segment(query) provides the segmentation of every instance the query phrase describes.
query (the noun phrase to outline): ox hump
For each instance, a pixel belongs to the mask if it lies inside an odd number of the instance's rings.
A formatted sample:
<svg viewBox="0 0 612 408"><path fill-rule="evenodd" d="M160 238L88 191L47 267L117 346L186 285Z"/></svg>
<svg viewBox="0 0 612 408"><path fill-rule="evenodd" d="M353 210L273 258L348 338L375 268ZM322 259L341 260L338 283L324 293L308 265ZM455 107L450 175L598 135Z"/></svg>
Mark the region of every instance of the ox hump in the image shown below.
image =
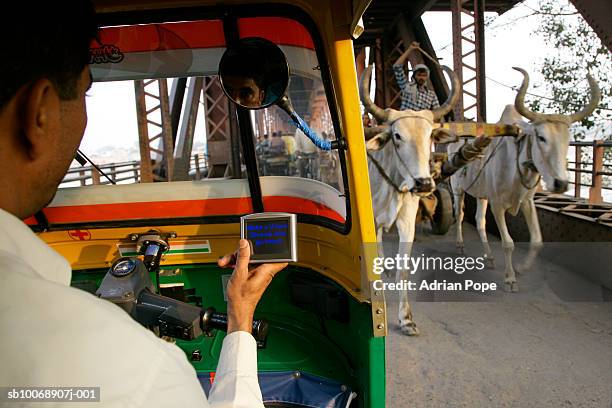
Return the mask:
<svg viewBox="0 0 612 408"><path fill-rule="evenodd" d="M524 121L522 116L519 114L514 105L507 104L500 118L499 123L506 124L506 125L519 124Z"/></svg>

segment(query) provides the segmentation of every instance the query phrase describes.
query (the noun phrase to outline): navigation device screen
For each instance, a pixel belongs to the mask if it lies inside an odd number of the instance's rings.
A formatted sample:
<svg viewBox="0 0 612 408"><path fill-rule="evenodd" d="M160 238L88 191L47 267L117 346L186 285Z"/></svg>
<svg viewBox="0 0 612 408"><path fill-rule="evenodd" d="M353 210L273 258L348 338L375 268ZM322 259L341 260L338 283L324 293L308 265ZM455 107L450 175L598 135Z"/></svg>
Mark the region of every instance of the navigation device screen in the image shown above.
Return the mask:
<svg viewBox="0 0 612 408"><path fill-rule="evenodd" d="M291 258L291 242L289 234L289 219L254 219L246 221L245 225L247 238L251 243L254 258L261 256L279 258Z"/></svg>

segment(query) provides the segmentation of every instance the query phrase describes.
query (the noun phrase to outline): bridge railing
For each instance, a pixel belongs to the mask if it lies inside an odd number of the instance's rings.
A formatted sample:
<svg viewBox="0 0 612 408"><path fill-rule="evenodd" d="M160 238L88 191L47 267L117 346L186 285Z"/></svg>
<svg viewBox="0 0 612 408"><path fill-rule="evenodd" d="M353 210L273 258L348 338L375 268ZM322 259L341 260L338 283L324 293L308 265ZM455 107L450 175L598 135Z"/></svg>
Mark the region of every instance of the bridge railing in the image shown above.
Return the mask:
<svg viewBox="0 0 612 408"><path fill-rule="evenodd" d="M61 183L59 188L66 187L72 187L90 185L101 185L110 184L110 181L103 176L92 166L83 166L70 168ZM140 180L140 160L134 160L125 162L113 163L98 165L98 167L116 183L138 183ZM191 177L197 180L206 176L208 168L208 158L205 153L193 154L190 161L190 169L189 173Z"/></svg>
<svg viewBox="0 0 612 408"><path fill-rule="evenodd" d="M577 198L587 198L590 203L601 203L605 201L612 201L612 160L606 160L606 152L612 151L612 141L595 140L586 142L571 142L569 145L574 147L574 160L568 160L568 171L574 175L573 180L569 183L574 185L573 195ZM583 160L583 151L590 150L591 161L587 161Z"/></svg>
<svg viewBox="0 0 612 408"><path fill-rule="evenodd" d="M570 146L574 148L574 160L568 160L568 171L574 176L570 178L570 184L574 184L573 196L577 198L586 198L592 203L600 203L606 201L612 201L612 160L605 160L605 151L612 151L612 141L595 140L587 142L571 142ZM68 187L105 184L111 183L92 166L71 167L59 187ZM98 165L99 168L117 183L125 182L132 183L138 183L140 179L140 161L123 162ZM190 174L192 178L198 180L206 176L208 169L208 158L205 153L193 154L190 163ZM585 150L590 150L591 161L585 161L582 156Z"/></svg>

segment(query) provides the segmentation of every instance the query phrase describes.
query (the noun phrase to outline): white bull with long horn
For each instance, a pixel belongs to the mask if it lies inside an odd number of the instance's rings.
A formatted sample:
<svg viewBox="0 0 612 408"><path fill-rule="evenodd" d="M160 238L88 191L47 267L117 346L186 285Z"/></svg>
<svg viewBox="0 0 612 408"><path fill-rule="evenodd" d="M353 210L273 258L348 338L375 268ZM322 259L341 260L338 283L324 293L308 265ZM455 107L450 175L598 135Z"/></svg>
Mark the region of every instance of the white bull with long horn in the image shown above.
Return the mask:
<svg viewBox="0 0 612 408"><path fill-rule="evenodd" d="M487 207L489 203L500 233L505 256L505 289L514 292L518 291L516 276L512 263L512 253L514 244L507 227L505 217L506 211L515 216L520 208L526 221L530 235L530 249L525 262L518 270L528 268L537 254L542 244L542 237L534 201L534 196L538 185L542 179L548 191L556 193L564 193L568 187L567 157L570 138L569 127L572 123L582 120L593 112L599 103L601 92L595 80L588 74L587 78L590 86L590 102L580 111L570 115L536 113L528 109L524 103L524 98L529 85L529 76L525 70L514 67L525 76L517 94L514 105L507 105L499 122L505 124L516 124L521 128L520 137L502 137L490 144L484 152L485 156L471 163L451 177L451 184L454 196L457 231L456 241L459 248L463 251L463 237L461 225L463 220L463 203L465 192L477 198L476 226L484 247L485 255L492 262L493 257L487 239L485 219ZM460 143L449 144L449 154L460 147ZM521 115L527 118L529 122L522 120Z"/></svg>
<svg viewBox="0 0 612 408"><path fill-rule="evenodd" d="M452 87L448 100L439 108L423 111L383 109L373 103L369 95L369 85L372 69L370 65L363 73L360 83L360 96L366 111L373 115L381 126L366 129L369 172L378 242L382 243L383 229L387 230L395 224L397 228L400 242L398 254L410 256L415 233L416 218L420 197L432 193L436 185L430 173L430 163L431 141L444 142L452 136L441 130L437 122L450 112L458 100L460 84L458 78L450 68L442 66L451 79ZM399 322L401 331L408 335L417 335L418 331L412 317L406 291L401 291L399 302ZM408 271L397 269L396 282L408 279Z"/></svg>

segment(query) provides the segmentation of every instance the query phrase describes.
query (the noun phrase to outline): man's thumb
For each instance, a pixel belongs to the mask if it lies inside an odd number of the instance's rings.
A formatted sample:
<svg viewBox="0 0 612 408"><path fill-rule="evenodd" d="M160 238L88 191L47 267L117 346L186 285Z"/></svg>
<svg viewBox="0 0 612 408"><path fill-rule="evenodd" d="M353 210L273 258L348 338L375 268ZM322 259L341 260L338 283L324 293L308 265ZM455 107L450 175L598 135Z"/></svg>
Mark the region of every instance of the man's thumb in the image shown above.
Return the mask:
<svg viewBox="0 0 612 408"><path fill-rule="evenodd" d="M239 242L239 246L237 254L236 269L241 269L248 270L248 265L250 258L250 246L249 242L245 239L241 239Z"/></svg>

